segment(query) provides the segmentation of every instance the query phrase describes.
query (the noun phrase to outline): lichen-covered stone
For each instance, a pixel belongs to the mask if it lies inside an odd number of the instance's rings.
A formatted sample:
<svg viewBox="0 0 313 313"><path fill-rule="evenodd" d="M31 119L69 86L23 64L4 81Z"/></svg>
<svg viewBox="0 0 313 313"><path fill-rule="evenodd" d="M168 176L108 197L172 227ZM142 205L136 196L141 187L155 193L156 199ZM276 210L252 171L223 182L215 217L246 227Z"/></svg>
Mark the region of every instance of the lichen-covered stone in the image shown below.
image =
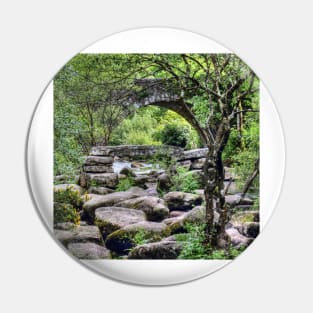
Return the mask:
<svg viewBox="0 0 313 313"><path fill-rule="evenodd" d="M160 221L167 217L169 214L169 210L164 200L157 197L147 196L142 196L144 197L140 197L127 200L121 202L117 204L118 206L135 209L140 210L146 213L147 217L148 220L153 221Z"/></svg>
<svg viewBox="0 0 313 313"><path fill-rule="evenodd" d="M150 181L151 180L149 176L147 175L140 175L138 176L133 178L133 181L134 185L142 188L146 188L146 183Z"/></svg>
<svg viewBox="0 0 313 313"><path fill-rule="evenodd" d="M106 187L102 187L92 186L93 187L89 187L88 192L90 194L106 195L107 194L115 192L113 191L115 190Z"/></svg>
<svg viewBox="0 0 313 313"><path fill-rule="evenodd" d="M193 159L197 159L206 157L208 150L207 148L198 148L200 149L196 149L184 151L182 155L179 159L180 160L185 160L189 159L189 160Z"/></svg>
<svg viewBox="0 0 313 313"><path fill-rule="evenodd" d="M116 187L118 183L118 175L115 173L104 173L98 174L100 173L91 174L93 173L88 173L87 175L91 184L93 183L97 185L98 186L102 186L112 188Z"/></svg>
<svg viewBox="0 0 313 313"><path fill-rule="evenodd" d="M255 211L250 210L246 211L240 211L233 214L230 221L234 226L238 226L238 224L242 224L248 222L259 222L259 211Z"/></svg>
<svg viewBox="0 0 313 313"><path fill-rule="evenodd" d="M242 235L236 228L228 228L227 230L226 228L226 233L229 237L231 241L231 244L236 248L245 247L249 245L252 241L253 239L247 237Z"/></svg>
<svg viewBox="0 0 313 313"><path fill-rule="evenodd" d="M203 169L205 162L206 158L199 158L201 159L197 159L193 161L191 165L191 169L196 170Z"/></svg>
<svg viewBox="0 0 313 313"><path fill-rule="evenodd" d="M113 173L113 168L111 166L103 165L84 165L83 168L84 172L89 173Z"/></svg>
<svg viewBox="0 0 313 313"><path fill-rule="evenodd" d="M171 155L174 157L180 157L184 152L182 148L174 146L170 146L162 145L164 146L142 145L122 145L118 146L96 146L91 148L90 156L117 156L121 158L128 158L134 160L139 160L151 157L157 153L163 153Z"/></svg>
<svg viewBox="0 0 313 313"><path fill-rule="evenodd" d="M103 245L103 240L100 232L98 227L96 226L89 225L87 226L76 226L71 228L69 227L65 229L67 230L61 229L55 229L54 232L56 239L58 239L63 245L67 246L69 243L78 242L82 243L83 242L93 242L97 244Z"/></svg>
<svg viewBox="0 0 313 313"><path fill-rule="evenodd" d="M130 199L145 195L146 194L143 189L137 187L133 187L126 191L116 192L105 195L93 195L90 200L89 200L84 203L83 208L85 212L89 217L92 222L94 218L94 213L97 208L113 206L120 202Z"/></svg>
<svg viewBox="0 0 313 313"><path fill-rule="evenodd" d="M118 207L104 207L98 208L95 212L95 223L100 229L104 237L113 232L128 225L144 221L146 220L146 214L142 211L128 208Z"/></svg>
<svg viewBox="0 0 313 313"><path fill-rule="evenodd" d="M85 243L72 243L68 244L68 249L71 254L80 259L111 259L111 254L109 250L105 247L101 245L96 244L92 242L87 242Z"/></svg>
<svg viewBox="0 0 313 313"><path fill-rule="evenodd" d="M159 242L145 244L137 246L133 249L131 251L128 256L128 259L176 259L179 255L182 249L182 244L172 240L173 241L167 241L163 240Z"/></svg>
<svg viewBox="0 0 313 313"><path fill-rule="evenodd" d="M203 224L206 222L205 213L205 207L201 206L196 206L196 207L189 211L179 216L166 219L163 222L168 225L170 229L172 234L178 233L187 231L186 230L186 226L189 224ZM219 215L215 210L214 215L214 223L218 223L219 217Z"/></svg>
<svg viewBox="0 0 313 313"><path fill-rule="evenodd" d="M225 197L225 201L232 206L239 204L244 205L251 205L253 204L253 200L248 197L247 196L240 200L241 196L240 194L236 194L234 195L226 195Z"/></svg>
<svg viewBox="0 0 313 313"><path fill-rule="evenodd" d="M159 175L157 179L157 190L165 192L169 191L171 187L172 183L169 175L165 173Z"/></svg>
<svg viewBox="0 0 313 313"><path fill-rule="evenodd" d="M167 203L170 210L189 210L193 208L195 206L200 205L203 201L202 197L199 195L177 191L173 191L168 193L163 197L166 202Z"/></svg>
<svg viewBox="0 0 313 313"><path fill-rule="evenodd" d="M84 164L89 166L98 165L107 165L111 166L113 162L114 161L112 157L98 156L93 156L91 155L87 157L84 163Z"/></svg>

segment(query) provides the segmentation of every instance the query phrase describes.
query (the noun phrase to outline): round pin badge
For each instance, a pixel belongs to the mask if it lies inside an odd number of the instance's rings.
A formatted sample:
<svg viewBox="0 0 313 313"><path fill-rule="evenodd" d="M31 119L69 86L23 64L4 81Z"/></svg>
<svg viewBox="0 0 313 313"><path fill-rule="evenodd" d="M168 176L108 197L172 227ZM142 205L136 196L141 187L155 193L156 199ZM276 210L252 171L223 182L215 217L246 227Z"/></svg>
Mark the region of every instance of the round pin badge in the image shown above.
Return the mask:
<svg viewBox="0 0 313 313"><path fill-rule="evenodd" d="M191 32L168 28L143 28L118 33L98 41L80 52L65 64L46 87L37 105L29 131L27 151L28 178L34 202L43 222L54 239L67 254L88 268L106 277L129 283L145 285L166 285L182 283L205 276L222 268L248 249L266 225L277 201L283 180L285 156L284 141L280 120L270 95L257 74L237 55L213 40Z"/></svg>

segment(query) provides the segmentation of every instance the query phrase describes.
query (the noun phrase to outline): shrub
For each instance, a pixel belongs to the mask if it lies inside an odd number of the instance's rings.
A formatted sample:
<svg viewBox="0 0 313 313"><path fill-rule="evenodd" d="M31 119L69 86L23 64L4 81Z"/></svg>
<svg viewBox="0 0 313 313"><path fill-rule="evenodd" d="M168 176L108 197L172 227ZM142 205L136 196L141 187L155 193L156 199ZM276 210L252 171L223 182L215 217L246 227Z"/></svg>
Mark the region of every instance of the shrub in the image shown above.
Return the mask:
<svg viewBox="0 0 313 313"><path fill-rule="evenodd" d="M59 203L55 202L54 205L54 224L61 223L69 222L73 223L77 225L80 223L80 217L79 213L76 208L75 209L73 205L65 203Z"/></svg>
<svg viewBox="0 0 313 313"><path fill-rule="evenodd" d="M83 200L81 197L80 193L71 186L67 186L66 189L60 190L54 190L54 202L62 203L66 203L71 205L76 208L79 209L81 208L83 204Z"/></svg>
<svg viewBox="0 0 313 313"><path fill-rule="evenodd" d="M205 232L204 234L205 224L199 225L186 224L187 233L179 234L175 235L177 241L183 242L183 248L179 256L179 259L207 259L209 252L203 243L205 238Z"/></svg>
<svg viewBox="0 0 313 313"><path fill-rule="evenodd" d="M79 210L81 209L83 204L83 200L78 190L74 190L72 186L68 186L66 189L54 190L54 224L59 223L67 222L71 222L75 224L80 224L80 219Z"/></svg>
<svg viewBox="0 0 313 313"><path fill-rule="evenodd" d="M181 259L232 259L238 256L244 249L244 248L237 249L231 246L228 250L216 249L212 249L208 246L204 244L205 234L205 224L198 225L190 224L186 224L187 233L177 234L175 236L176 240L181 242L183 244L183 248L178 258Z"/></svg>
<svg viewBox="0 0 313 313"><path fill-rule="evenodd" d="M157 136L157 139L161 140L162 143L166 145L170 145L177 146L184 148L185 148L188 142L190 135L190 131L188 127L184 125L170 124L166 124L162 130L161 130Z"/></svg>

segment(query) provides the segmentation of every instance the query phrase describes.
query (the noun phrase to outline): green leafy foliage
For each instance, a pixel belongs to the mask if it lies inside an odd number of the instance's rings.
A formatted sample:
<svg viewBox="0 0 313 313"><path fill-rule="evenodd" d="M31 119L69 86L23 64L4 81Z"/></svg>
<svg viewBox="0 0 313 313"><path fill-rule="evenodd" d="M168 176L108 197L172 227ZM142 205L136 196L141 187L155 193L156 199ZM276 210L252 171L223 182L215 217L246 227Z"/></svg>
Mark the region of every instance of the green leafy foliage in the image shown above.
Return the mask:
<svg viewBox="0 0 313 313"><path fill-rule="evenodd" d="M136 233L132 238L132 242L133 242L135 246L145 244L149 242L149 236L145 230L143 229L139 229Z"/></svg>
<svg viewBox="0 0 313 313"><path fill-rule="evenodd" d="M181 242L183 244L183 248L179 256L179 259L232 259L238 256L244 249L244 248L237 249L231 246L228 250L217 249L213 249L207 245L204 244L205 236L205 224L186 224L187 232L175 235L177 241Z"/></svg>
<svg viewBox="0 0 313 313"><path fill-rule="evenodd" d="M80 195L79 191L75 190L69 185L66 189L54 190L54 223L71 222L75 224L79 224L80 220L79 210L82 208L83 202L82 196Z"/></svg>
<svg viewBox="0 0 313 313"><path fill-rule="evenodd" d="M160 139L163 144L177 146L184 148L185 148L188 142L189 136L189 128L184 126L180 126L175 124L166 124L163 129L160 131L159 136Z"/></svg>
<svg viewBox="0 0 313 313"><path fill-rule="evenodd" d="M66 189L62 190L64 189L57 190L56 188L54 191L54 201L60 203L67 203L75 207L76 208L81 208L83 204L83 200L78 190L76 190L70 186L67 186Z"/></svg>
<svg viewBox="0 0 313 313"><path fill-rule="evenodd" d="M134 187L134 181L132 177L125 177L127 178L120 179L118 184L116 188L117 191L126 191L132 187L133 185Z"/></svg>
<svg viewBox="0 0 313 313"><path fill-rule="evenodd" d="M180 191L192 193L197 189L201 189L201 186L198 179L191 174L187 169L181 166L177 166L176 169L176 175L172 176L172 186L171 190L174 191Z"/></svg>
<svg viewBox="0 0 313 313"><path fill-rule="evenodd" d="M139 111L128 118L124 119L120 126L113 131L112 137L111 144L117 145L126 144L136 144L155 145L159 145L162 143L153 137L157 126L157 119L153 115L155 108L147 108Z"/></svg>
<svg viewBox="0 0 313 313"><path fill-rule="evenodd" d="M70 222L76 224L74 225L79 225L80 221L80 215L76 208L75 209L73 205L65 203L54 203L54 224L61 223Z"/></svg>

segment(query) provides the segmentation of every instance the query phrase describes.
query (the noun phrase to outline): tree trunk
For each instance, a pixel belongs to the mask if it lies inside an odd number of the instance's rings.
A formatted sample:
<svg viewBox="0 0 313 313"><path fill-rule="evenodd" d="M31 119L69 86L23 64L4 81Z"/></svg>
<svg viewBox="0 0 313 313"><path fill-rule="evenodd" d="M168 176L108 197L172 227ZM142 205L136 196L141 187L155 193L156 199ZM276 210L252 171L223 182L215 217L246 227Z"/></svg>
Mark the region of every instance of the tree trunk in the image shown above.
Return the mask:
<svg viewBox="0 0 313 313"><path fill-rule="evenodd" d="M218 145L208 145L208 152L206 161L204 167L204 174L205 190L204 190L206 206L206 238L205 243L212 247L218 245L219 239L225 238L225 229L228 219L228 208L225 200L224 185L224 167L222 157L222 153L225 147L229 137L230 129L228 121L224 120L221 125L217 139L218 139ZM216 210L220 215L218 224L214 226L214 210Z"/></svg>
<svg viewBox="0 0 313 313"><path fill-rule="evenodd" d="M208 152L206 160L204 166L204 181L205 187L204 191L205 199L205 212L206 216L205 241L206 244L212 246L213 242L214 234L214 213L215 201L214 192L217 185L217 165L216 161L212 147L208 147Z"/></svg>

